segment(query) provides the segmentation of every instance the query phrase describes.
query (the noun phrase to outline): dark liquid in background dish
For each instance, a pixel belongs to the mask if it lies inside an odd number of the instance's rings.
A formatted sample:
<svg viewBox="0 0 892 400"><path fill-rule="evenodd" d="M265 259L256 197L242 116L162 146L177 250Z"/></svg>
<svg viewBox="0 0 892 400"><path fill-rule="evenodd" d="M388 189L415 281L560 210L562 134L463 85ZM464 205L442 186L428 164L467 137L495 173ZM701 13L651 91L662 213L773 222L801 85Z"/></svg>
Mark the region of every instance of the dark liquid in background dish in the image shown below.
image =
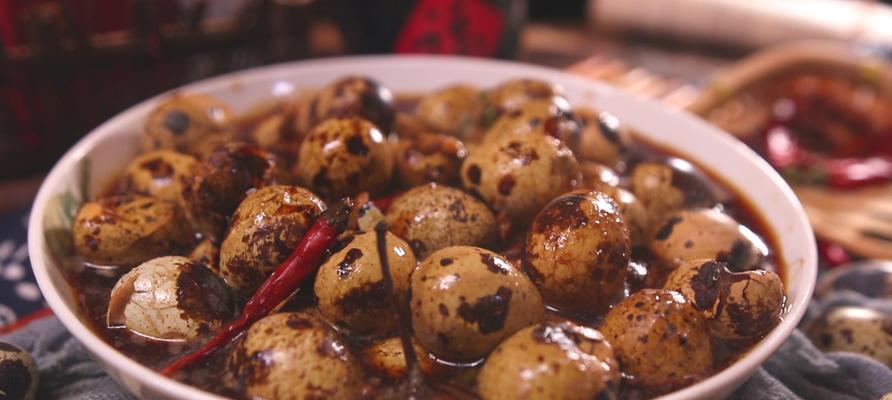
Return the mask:
<svg viewBox="0 0 892 400"><path fill-rule="evenodd" d="M71 267L66 269L67 279L94 331L107 343L138 362L154 370L159 370L198 347L200 343L186 345L175 342L161 342L143 338L123 328L107 328L106 315L111 289L122 274L91 267L73 255L68 261ZM769 252L761 268L775 271L786 283L789 278L785 273L782 259L775 249L779 248L775 233L770 230L763 217L748 199L718 175L693 163L705 176L713 191L724 194L718 207L743 225L749 227L767 245ZM224 366L226 359L237 340L233 340L228 346L185 370L183 382L207 391L230 397L239 397L238 392L225 383L230 379ZM465 364L459 364L438 360L433 355L419 354L418 357L427 357L438 365L437 369L443 371L442 377L426 379L455 389L452 393L463 393L473 398L474 377L483 360ZM737 343L730 343L713 339L715 359L713 373L720 371L744 355L759 339ZM689 160L673 149L663 148L636 138L633 153L626 158L630 166L638 162L666 159L672 157ZM368 397L396 398L403 396L398 384L376 376L369 367L365 367ZM313 292L313 281L302 284L301 290L278 312L303 311L318 315ZM570 320L581 325L598 328L600 321L564 314L548 307L542 321L561 321ZM515 232L507 242L493 249L515 262L519 246L523 239L523 232ZM267 116L278 110L250 114L239 121L238 131L245 134ZM377 338L361 337L339 330L356 355ZM648 266L659 262L649 254L647 248L634 248L632 262ZM402 112L412 111L420 96L404 94L397 97L397 109ZM622 399L643 399L653 397L624 384L619 391ZM642 288L643 279L637 282L632 278L627 280L627 292L631 293ZM103 194L116 193L115 179ZM455 397L445 393L439 393L441 398ZM660 276L658 280L661 286L667 276ZM397 187L388 192L397 192Z"/></svg>

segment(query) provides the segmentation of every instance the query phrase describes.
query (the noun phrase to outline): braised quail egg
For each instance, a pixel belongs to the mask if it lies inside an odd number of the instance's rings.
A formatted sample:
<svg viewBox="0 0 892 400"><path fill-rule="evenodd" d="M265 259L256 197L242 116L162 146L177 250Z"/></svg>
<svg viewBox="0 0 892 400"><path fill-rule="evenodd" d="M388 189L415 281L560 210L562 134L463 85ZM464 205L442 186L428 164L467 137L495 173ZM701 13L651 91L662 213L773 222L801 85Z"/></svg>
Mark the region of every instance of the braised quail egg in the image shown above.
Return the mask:
<svg viewBox="0 0 892 400"><path fill-rule="evenodd" d="M459 182L459 171L463 160L468 153L461 141L451 136L440 134L422 134L417 136L400 138L397 143L394 155L397 175L401 184L406 187L413 187L430 182L448 184L453 184Z"/></svg>
<svg viewBox="0 0 892 400"><path fill-rule="evenodd" d="M444 87L422 97L415 109L415 114L420 121L434 131L454 136L462 140L470 139L475 136L484 110L484 102L478 89L470 85L459 84Z"/></svg>
<svg viewBox="0 0 892 400"><path fill-rule="evenodd" d="M600 332L594 329L579 326L569 322L546 322L522 329L500 344L487 359L478 377L478 392L483 400L535 398L540 399L608 399L617 397L620 380L620 369L611 347Z"/></svg>
<svg viewBox="0 0 892 400"><path fill-rule="evenodd" d="M155 257L183 252L182 243L187 243L190 238L181 210L173 203L142 195L127 195L101 198L82 205L73 223L74 250L88 262L101 265L112 265L128 268Z"/></svg>
<svg viewBox="0 0 892 400"><path fill-rule="evenodd" d="M386 133L390 132L394 121L395 111L393 95L390 90L370 78L361 76L350 76L338 80L329 84L316 94L311 103L313 120L317 123L333 118L359 117L372 123L380 131Z"/></svg>
<svg viewBox="0 0 892 400"><path fill-rule="evenodd" d="M624 373L630 376L632 385L641 387L648 391L664 393L692 382L708 374L713 362L713 352L705 321L696 308L678 292L658 289L644 289L631 295L619 303L607 314L600 329L613 347Z"/></svg>
<svg viewBox="0 0 892 400"><path fill-rule="evenodd" d="M229 228L223 240L220 251L220 273L229 285L243 295L253 293L267 277L291 252L294 246L300 241L315 219L325 209L325 204L313 193L300 187L281 185L271 185L250 193L239 206L232 217Z"/></svg>
<svg viewBox="0 0 892 400"><path fill-rule="evenodd" d="M483 246L492 243L497 237L497 221L491 211L481 202L472 196L457 189L435 184L430 184L411 189L395 199L387 213L387 218L391 226L391 232L407 241L416 255L421 259L442 248L458 245Z"/></svg>
<svg viewBox="0 0 892 400"><path fill-rule="evenodd" d="M33 359L28 352L14 345L4 342L0 342L0 391L5 399L26 400L33 400L37 394L39 379L39 371Z"/></svg>
<svg viewBox="0 0 892 400"><path fill-rule="evenodd" d="M140 144L144 152L159 149L168 149L184 153L200 156L212 146L224 143L232 138L232 112L227 105L215 98L201 94L178 94L160 103L149 115L142 133Z"/></svg>
<svg viewBox="0 0 892 400"><path fill-rule="evenodd" d="M597 315L604 312L622 294L631 252L629 235L619 207L609 195L595 191L577 191L558 197L546 206L534 219L526 239L522 257L524 271L540 290L547 304L562 310L590 315Z"/></svg>
<svg viewBox="0 0 892 400"><path fill-rule="evenodd" d="M561 140L572 150L576 151L580 143L580 127L576 118L570 111L566 101L547 101L539 100L524 103L515 109L504 113L487 129L482 139L485 142L508 136L527 135L534 134L551 136Z"/></svg>
<svg viewBox="0 0 892 400"><path fill-rule="evenodd" d="M144 262L121 277L111 291L107 315L108 326L114 328L124 328L143 337L159 340L182 341L191 341L215 331L233 314L234 308L232 299L225 283L206 267L188 258L179 256L164 256Z"/></svg>
<svg viewBox="0 0 892 400"><path fill-rule="evenodd" d="M729 268L735 271L750 269L758 265L767 255L767 247L752 231L736 222L733 218L715 209L699 209L675 212L661 222L653 226L655 230L649 242L649 248L654 255L665 262L670 264L680 261L692 261L700 259L715 259L728 262Z"/></svg>
<svg viewBox="0 0 892 400"><path fill-rule="evenodd" d="M574 150L578 159L597 162L615 168L620 162L632 143L632 139L628 129L621 125L618 119L608 112L591 110L576 110L575 113L581 125L579 144Z"/></svg>
<svg viewBox="0 0 892 400"><path fill-rule="evenodd" d="M462 179L464 187L479 194L496 212L502 214L512 221L526 221L552 199L576 186L581 178L579 166L572 152L557 139L549 136L541 135L507 136L481 145L468 156L462 166Z"/></svg>
<svg viewBox="0 0 892 400"><path fill-rule="evenodd" d="M407 243L389 232L385 235L388 261L393 288L393 293L388 293L380 262L376 231L357 233L342 249L332 255L320 268L315 279L314 290L320 311L325 318L334 324L345 327L358 333L372 333L385 334L393 332L397 325L396 311L393 307L394 300L401 305L406 301L409 284L409 279L416 266L416 260Z"/></svg>
<svg viewBox="0 0 892 400"><path fill-rule="evenodd" d="M781 279L771 271L760 270L733 272L727 269L725 263L708 260L696 260L691 262L682 262L680 266L670 274L663 288L680 292L698 309L702 312L713 335L725 339L751 339L761 337L773 328L779 323L784 301L784 289Z"/></svg>
<svg viewBox="0 0 892 400"><path fill-rule="evenodd" d="M355 399L360 397L363 377L361 367L344 342L330 329L326 327L316 318L306 313L290 312L270 315L254 323L243 336L226 360L226 368L237 382L241 397L288 400L309 399Z"/></svg>
<svg viewBox="0 0 892 400"><path fill-rule="evenodd" d="M517 269L509 262L499 255L484 249L466 246L456 246L442 249L430 255L423 261L411 278L410 303L414 332L420 343L438 357L452 361L473 361L484 357L505 338L538 320L544 311L542 300L534 285Z"/></svg>
<svg viewBox="0 0 892 400"><path fill-rule="evenodd" d="M892 317L887 313L864 307L840 306L829 309L807 326L806 333L815 345L823 351L848 351L862 354L871 357L892 368Z"/></svg>
<svg viewBox="0 0 892 400"><path fill-rule="evenodd" d="M335 198L352 195L364 191L375 193L382 191L390 180L393 170L393 161L390 148L383 135L373 124L361 118L352 117L340 119L327 119L311 130L301 144L296 171L306 185L317 193L327 198Z"/></svg>
<svg viewBox="0 0 892 400"><path fill-rule="evenodd" d="M169 150L155 150L143 154L135 158L126 168L122 182L124 192L143 194L172 202L182 207L186 205L183 195L184 188L189 185L190 179L198 165L197 159L193 156L179 153Z"/></svg>

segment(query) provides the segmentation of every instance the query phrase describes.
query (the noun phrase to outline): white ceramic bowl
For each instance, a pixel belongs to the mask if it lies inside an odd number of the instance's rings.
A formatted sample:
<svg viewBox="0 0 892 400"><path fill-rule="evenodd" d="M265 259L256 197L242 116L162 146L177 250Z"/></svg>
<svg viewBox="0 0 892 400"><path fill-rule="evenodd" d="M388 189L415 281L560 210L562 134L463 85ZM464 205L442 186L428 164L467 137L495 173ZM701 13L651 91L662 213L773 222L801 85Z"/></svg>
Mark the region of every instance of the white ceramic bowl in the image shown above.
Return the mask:
<svg viewBox="0 0 892 400"><path fill-rule="evenodd" d="M723 177L751 200L779 239L778 250L786 266L784 272L789 306L784 319L772 332L736 363L706 380L667 396L663 399L699 399L724 397L744 382L789 336L802 316L811 297L816 275L816 253L812 230L800 205L788 186L772 168L747 147L720 130L684 112L673 111L655 102L641 100L607 85L549 69L515 63L454 57L412 56L408 57L374 56L341 58L284 64L230 74L185 86L182 91L207 93L222 99L238 111L244 111L260 100L286 95L302 87L317 87L347 74L363 74L373 77L397 92L417 92L431 90L449 83L466 82L486 86L514 77L538 78L562 85L573 105L592 105L610 111L648 140L668 147ZM101 125L75 145L55 166L45 180L33 206L29 228L29 249L35 275L48 304L66 327L109 374L138 397L166 399L210 399L218 397L164 377L130 359L104 342L90 330L60 270L62 266L59 256L64 251L73 215L88 193L94 193L125 165L137 153L137 138L146 115L165 95L161 95L136 105Z"/></svg>

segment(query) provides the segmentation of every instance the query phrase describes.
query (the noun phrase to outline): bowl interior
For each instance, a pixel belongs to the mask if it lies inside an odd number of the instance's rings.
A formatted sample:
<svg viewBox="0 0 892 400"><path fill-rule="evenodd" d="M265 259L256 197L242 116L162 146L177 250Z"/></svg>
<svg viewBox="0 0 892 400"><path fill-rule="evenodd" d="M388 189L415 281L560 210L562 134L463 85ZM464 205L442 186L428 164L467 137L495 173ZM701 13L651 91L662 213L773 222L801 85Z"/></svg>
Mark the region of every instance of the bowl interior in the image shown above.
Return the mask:
<svg viewBox="0 0 892 400"><path fill-rule="evenodd" d="M222 99L238 111L245 111L262 100L291 94L303 87L317 87L347 74L363 74L375 78L396 92L423 92L451 83L466 82L485 87L517 76L543 79L562 85L573 106L591 106L610 111L649 142L671 149L722 177L753 203L778 239L780 257L784 260L788 308L784 321L737 363L704 381L664 397L668 399L714 397L729 393L756 369L789 335L803 314L813 289L816 271L816 256L812 231L798 202L790 189L768 165L747 147L716 128L683 112L674 111L654 102L639 99L606 85L554 70L514 63L456 57L413 56L409 57L375 56L340 58L278 65L231 74L185 86L180 91L208 93ZM163 94L130 108L97 128L74 147L58 162L46 179L33 206L29 232L29 248L36 277L48 303L63 323L109 373L130 390L142 397L199 399L217 397L162 377L124 356L95 336L85 324L74 297L61 272L63 256L70 243L71 221L81 202L97 191L137 153L137 138L147 112L162 98Z"/></svg>

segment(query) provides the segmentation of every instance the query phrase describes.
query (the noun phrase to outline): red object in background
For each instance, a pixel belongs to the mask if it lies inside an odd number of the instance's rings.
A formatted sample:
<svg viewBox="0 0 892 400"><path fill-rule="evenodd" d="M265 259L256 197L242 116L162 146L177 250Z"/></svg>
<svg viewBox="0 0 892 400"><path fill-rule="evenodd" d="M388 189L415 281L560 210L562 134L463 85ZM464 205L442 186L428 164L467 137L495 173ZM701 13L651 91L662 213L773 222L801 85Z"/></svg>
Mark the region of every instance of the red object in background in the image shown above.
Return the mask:
<svg viewBox="0 0 892 400"><path fill-rule="evenodd" d="M419 0L416 4L398 37L394 47L395 52L404 53L460 54L478 56L496 56L503 33L505 25L505 16L500 8L484 0Z"/></svg>
<svg viewBox="0 0 892 400"><path fill-rule="evenodd" d="M819 260L826 263L829 268L833 268L852 261L851 255L843 247L836 243L820 239L817 239Z"/></svg>

